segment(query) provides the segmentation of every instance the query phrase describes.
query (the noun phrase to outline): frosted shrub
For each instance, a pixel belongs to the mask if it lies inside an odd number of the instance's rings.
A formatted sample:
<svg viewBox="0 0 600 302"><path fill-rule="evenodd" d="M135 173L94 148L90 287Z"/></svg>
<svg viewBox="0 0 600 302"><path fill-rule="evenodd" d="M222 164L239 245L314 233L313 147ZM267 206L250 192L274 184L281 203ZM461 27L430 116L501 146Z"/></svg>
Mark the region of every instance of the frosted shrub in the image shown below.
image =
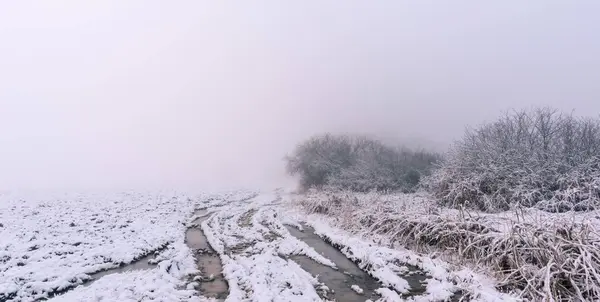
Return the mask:
<svg viewBox="0 0 600 302"><path fill-rule="evenodd" d="M427 187L443 204L455 207L472 207L487 211L504 210L512 206L531 207L535 206L548 211L555 212L591 210L598 206L600 201L600 119L578 118L547 108L530 111L520 111L507 114L495 122L482 125L481 127L467 130L463 138L453 146L439 168L425 181Z"/></svg>

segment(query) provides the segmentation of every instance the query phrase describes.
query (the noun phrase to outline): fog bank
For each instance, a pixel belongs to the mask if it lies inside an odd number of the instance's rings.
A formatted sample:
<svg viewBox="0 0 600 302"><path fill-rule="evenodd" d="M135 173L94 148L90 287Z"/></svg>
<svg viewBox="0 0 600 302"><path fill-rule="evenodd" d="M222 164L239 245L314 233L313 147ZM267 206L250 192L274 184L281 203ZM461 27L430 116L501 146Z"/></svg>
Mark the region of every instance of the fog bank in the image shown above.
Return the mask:
<svg viewBox="0 0 600 302"><path fill-rule="evenodd" d="M186 188L269 187L290 183L283 175L283 157L299 141L311 135L327 131L371 134L388 140L441 149L460 135L465 126L495 118L505 109L547 105L585 115L597 115L600 110L600 57L599 21L596 17L600 2L504 1L494 3L410 1L328 1L225 3L210 1L109 1L93 2L57 1L46 2L10 1L0 4L0 152L0 189L21 188L102 188L175 187Z"/></svg>

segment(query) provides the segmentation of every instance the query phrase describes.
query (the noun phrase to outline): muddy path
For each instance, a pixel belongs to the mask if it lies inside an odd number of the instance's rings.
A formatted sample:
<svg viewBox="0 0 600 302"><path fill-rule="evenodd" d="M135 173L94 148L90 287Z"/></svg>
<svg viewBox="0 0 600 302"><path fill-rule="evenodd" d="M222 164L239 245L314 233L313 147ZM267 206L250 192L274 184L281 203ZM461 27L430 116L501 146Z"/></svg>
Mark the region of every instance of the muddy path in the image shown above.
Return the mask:
<svg viewBox="0 0 600 302"><path fill-rule="evenodd" d="M334 291L325 298L338 300L339 301L364 301L367 299L376 300L380 296L374 291L382 287L377 280L373 278L363 271L354 263L348 259L339 251L324 241L309 229L303 231L291 226L286 226L291 235L313 247L317 252L335 263L337 267L337 270L319 263L305 256L291 256L290 258L301 266L305 270L315 276L328 287Z"/></svg>
<svg viewBox="0 0 600 302"><path fill-rule="evenodd" d="M315 234L311 228L307 228L304 232L281 223L277 206L281 199L280 195L273 198L234 204L220 209L210 208L210 214L205 210L196 212L195 224L201 223L211 216L210 224L207 230L223 244L223 252L234 259L245 262L242 267L250 266L263 257L281 257L295 262L303 272L317 279L318 283L314 285L314 289L321 299L332 301L363 302L367 300L376 301L382 297L375 291L385 286L367 273L338 250ZM258 266L248 271L253 277L263 278L265 281L245 280L231 280L233 286L243 290L248 298L261 291L261 283L276 287L279 282L284 283L281 290L295 292L291 287L295 281L294 271L268 271L263 275L261 271L264 267ZM194 250L201 247L210 247L202 231L191 228L186 236L189 246ZM218 264L218 257L214 255L215 261L209 265L214 268L216 276L222 277L218 274L222 267ZM278 280L271 279L274 274L282 275ZM274 258L264 264L271 264L277 262ZM328 262L336 268L323 264ZM202 296L211 297L202 291ZM198 259L208 255L197 255ZM317 252L321 258L314 258ZM306 250L310 248L315 249L311 252ZM294 251L297 246L301 250ZM282 243L283 249L278 248Z"/></svg>
<svg viewBox="0 0 600 302"><path fill-rule="evenodd" d="M208 298L213 298L223 300L227 297L229 290L229 286L222 273L223 269L220 257L210 245L207 238L200 227L201 223L208 219L210 215L206 209L201 209L193 213L198 217L194 221L192 227L188 228L185 234L185 241L188 246L194 253L198 270L201 272L201 275L195 277L193 281L199 283L198 289L201 295Z"/></svg>
<svg viewBox="0 0 600 302"><path fill-rule="evenodd" d="M372 258L357 258L342 246L338 246L325 235L321 237L315 233L314 229L305 225L301 230L295 226L298 222L294 216L287 216L286 209L280 206L281 196L263 196L241 202L233 202L218 208L213 207L195 212L192 224L186 233L186 242L195 254L202 278L196 278L200 295L210 298L251 301L270 300L316 301L320 300L356 302L373 301L382 301L386 299L408 299L428 296L427 285L433 278L425 273L420 267L394 262L396 258L380 258L386 263L372 262ZM227 272L235 270L235 274L227 274L227 280L223 275L222 256L226 263ZM221 255L217 254L209 243L214 243Z"/></svg>
<svg viewBox="0 0 600 302"><path fill-rule="evenodd" d="M337 248L327 242L315 233L313 228L302 224L303 230L297 228L292 226L286 226L291 235L304 242L313 248L320 254L333 261L336 265L338 270L319 264L307 257L297 256L291 257L304 269L315 275L320 275L320 279L335 290L335 298L339 301L357 301L369 296L373 301L379 296L374 292L383 286L380 282L361 269L356 263L349 259ZM408 293L400 294L405 298L423 294L426 290L427 275L414 265L402 264L407 269L402 276L408 283L410 287ZM362 289L363 293L359 298L354 290L347 290L353 285L357 285Z"/></svg>

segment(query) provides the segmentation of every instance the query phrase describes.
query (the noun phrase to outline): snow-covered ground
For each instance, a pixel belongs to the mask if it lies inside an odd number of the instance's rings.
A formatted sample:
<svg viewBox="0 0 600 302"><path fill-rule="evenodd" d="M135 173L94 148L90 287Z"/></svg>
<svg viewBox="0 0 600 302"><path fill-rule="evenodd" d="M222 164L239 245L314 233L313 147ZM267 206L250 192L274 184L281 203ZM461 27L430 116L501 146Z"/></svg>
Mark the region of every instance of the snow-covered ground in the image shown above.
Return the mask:
<svg viewBox="0 0 600 302"><path fill-rule="evenodd" d="M96 296L115 297L112 292L103 288L112 284L119 296L123 293L117 289L129 287L135 292L154 287L154 293L149 292L148 297L155 297L159 300L174 300L179 301L178 297L188 297L192 292L175 289L183 283L183 276L196 270L192 255L184 243L185 223L197 205L205 202L216 204L238 198L235 194L224 195L217 199L206 196L190 196L173 192L131 193L72 193L68 194L48 193L43 194L23 193L4 194L0 196L0 300L29 301L46 297L55 292L60 292L82 283L90 278L89 274L117 267L131 262L149 253L162 249L158 259L164 259L157 270L137 272L120 276L107 276L90 287L91 292L98 291ZM142 282L144 287L131 287ZM166 293L169 298L159 297Z"/></svg>
<svg viewBox="0 0 600 302"><path fill-rule="evenodd" d="M406 292L408 284L401 276L403 267L400 263L407 263L421 268L433 277L427 284L427 289L425 295L409 298L416 301L439 301L450 297L460 290L473 293L478 301L510 301L514 299L495 290L493 282L489 279L466 269L452 270L451 266L441 261L418 255L403 249L397 250L379 246L368 240L359 238L330 225L325 217L314 215L307 216L296 209L294 205L276 195L263 195L244 204L237 203L221 208L201 225L213 246L222 256L226 276L230 283L230 295L228 301L320 301L316 289L328 284L319 284L322 280L310 276L291 260L286 260L289 255L305 255L320 263L334 267L334 263L315 252L313 248L289 234L283 224L299 226L302 221L314 227L318 234L342 248L342 252L353 261L360 262L360 266L382 283L381 292L386 294L381 301L405 301L397 294ZM395 288L395 291L388 292L387 287ZM352 289L352 284L347 285Z"/></svg>
<svg viewBox="0 0 600 302"><path fill-rule="evenodd" d="M402 264L414 265L430 275L424 295L408 298L417 301L436 301L447 298L459 291L472 293L482 301L511 300L494 290L492 280L464 268L457 268L441 261L400 248L389 248L335 227L334 222L324 215L304 215L285 193L275 192L258 195L248 192L196 197L170 192L152 194L132 193L107 194L19 195L0 195L0 301L31 301L47 298L49 293L65 291L50 300L55 301L206 301L193 286L193 277L199 274L194 254L185 243L185 230L195 224L194 210L205 207L208 218L202 222L201 228L222 262L224 276L230 286L227 301L323 301L329 288L320 276L313 276L292 260L294 255L304 255L320 265L336 268L335 263L289 233L285 225L300 226L302 222L314 227L318 235L337 246L343 254L381 282L380 301L402 301L401 294L406 292L408 284L401 275L407 270ZM90 278L90 274L129 263L159 249L156 268L106 275L87 286L77 286ZM361 292L361 284L348 284L348 290Z"/></svg>
<svg viewBox="0 0 600 302"><path fill-rule="evenodd" d="M180 261L183 275L194 268L193 260L185 249L180 249L183 243L184 221L199 201L177 193L162 192L153 194L130 193L108 194L58 194L38 195L6 194L0 197L0 300L9 298L19 301L27 301L47 297L48 293L59 292L82 283L90 278L89 274L132 262L136 259L167 246L162 254L173 256L171 261ZM175 273L168 276L153 275L140 272L133 274L111 277L115 285L126 286L122 279L149 284L147 278L165 280L169 277L176 277L167 285L177 285L179 275ZM110 282L103 280L97 286L105 285ZM105 295L111 297L111 292Z"/></svg>

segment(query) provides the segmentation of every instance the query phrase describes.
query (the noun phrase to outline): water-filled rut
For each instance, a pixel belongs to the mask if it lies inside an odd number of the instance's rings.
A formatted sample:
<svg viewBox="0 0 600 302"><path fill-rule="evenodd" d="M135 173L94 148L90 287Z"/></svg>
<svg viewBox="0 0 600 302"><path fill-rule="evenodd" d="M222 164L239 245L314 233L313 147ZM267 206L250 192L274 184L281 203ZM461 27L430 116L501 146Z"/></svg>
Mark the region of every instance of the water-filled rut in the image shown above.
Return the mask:
<svg viewBox="0 0 600 302"><path fill-rule="evenodd" d="M374 291L382 286L379 282L361 270L358 266L348 259L339 251L325 242L310 229L306 228L303 232L294 227L286 226L291 235L313 247L316 251L336 264L337 270L319 263L305 256L291 256L290 258L301 266L305 270L314 276L318 276L318 280L334 291L326 298L338 301L346 301L350 302L359 301L363 302L367 299L376 300L378 296ZM354 284L364 291L360 294L351 288Z"/></svg>
<svg viewBox="0 0 600 302"><path fill-rule="evenodd" d="M334 290L333 294L330 298L334 298L338 301L364 301L368 299L376 300L379 297L375 291L383 286L380 282L361 269L352 261L336 248L325 241L315 233L313 228L303 225L303 231L291 226L286 226L291 235L304 242L313 248L320 254L334 262L338 268L337 270L319 263L305 256L293 256L289 258L297 262L303 269L316 276L330 288ZM426 276L418 268L411 266L407 266L409 270L408 274L402 277L407 280L411 288L407 296L422 294L426 289L424 283ZM361 294L357 293L351 286L356 285L364 292Z"/></svg>
<svg viewBox="0 0 600 302"><path fill-rule="evenodd" d="M155 257L156 253L152 253L133 262L119 267L98 272L89 275L93 278L91 280L83 284L83 286L89 286L95 281L99 279L104 276L113 274L133 271L153 269L157 266L152 261Z"/></svg>
<svg viewBox="0 0 600 302"><path fill-rule="evenodd" d="M201 275L194 280L200 283L199 289L202 296L210 298L223 299L227 297L229 289L226 281L222 273L223 269L220 257L210 245L200 226L202 222L209 218L209 214L204 210L200 210L194 213L199 218L194 221L194 226L190 227L186 232L185 237L186 244L194 253L198 269L201 271Z"/></svg>

